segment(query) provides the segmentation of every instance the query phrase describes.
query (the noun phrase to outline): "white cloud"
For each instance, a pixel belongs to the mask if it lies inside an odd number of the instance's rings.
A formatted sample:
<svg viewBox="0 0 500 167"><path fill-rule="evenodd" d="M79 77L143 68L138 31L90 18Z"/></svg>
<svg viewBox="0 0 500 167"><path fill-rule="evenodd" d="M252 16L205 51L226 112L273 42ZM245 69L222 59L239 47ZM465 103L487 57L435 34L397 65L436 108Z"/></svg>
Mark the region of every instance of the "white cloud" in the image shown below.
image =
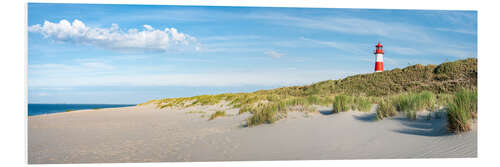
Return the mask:
<svg viewBox="0 0 500 167"><path fill-rule="evenodd" d="M144 28L149 31L153 30L152 26L148 25L144 25Z"/></svg>
<svg viewBox="0 0 500 167"><path fill-rule="evenodd" d="M429 34L424 27L422 27L396 22L385 22L371 19L340 17L302 17L272 13L266 14L258 14L250 15L249 18L271 20L273 24L278 24L303 28L321 30L351 34L360 35L371 35L388 38L408 41L421 42L419 43L431 42L436 39L433 35Z"/></svg>
<svg viewBox="0 0 500 167"><path fill-rule="evenodd" d="M447 47L432 47L419 49L404 47L394 46L390 46L385 49L386 52L389 53L391 52L396 53L403 55L416 55L425 56L430 54L434 54L447 56L459 58L475 57L476 55L474 49L471 47L467 48Z"/></svg>
<svg viewBox="0 0 500 167"><path fill-rule="evenodd" d="M115 68L112 66L104 63L94 62L88 62L86 63L82 63L81 65L86 68L101 69L108 70L112 70Z"/></svg>
<svg viewBox="0 0 500 167"><path fill-rule="evenodd" d="M468 50L459 49L453 48L447 48L445 49L435 49L429 50L429 52L441 55L444 55L459 58L461 59L469 57L476 57L476 51L472 49Z"/></svg>
<svg viewBox="0 0 500 167"><path fill-rule="evenodd" d="M226 41L243 40L251 40L260 39L264 38L262 36L252 35L234 35L232 36L212 36L208 37L200 38L200 40L205 41Z"/></svg>
<svg viewBox="0 0 500 167"><path fill-rule="evenodd" d="M407 47L391 46L390 47L383 49L388 52L392 52L397 53L403 55L419 55L423 54L422 51L412 48Z"/></svg>
<svg viewBox="0 0 500 167"><path fill-rule="evenodd" d="M75 75L71 72L58 75L52 75L48 74L43 77L28 77L28 84L30 88L45 88L60 87L69 88L83 86L172 86L190 86L194 87L201 86L246 86L250 85L261 86L282 86L303 85L330 79L336 79L358 73L363 71L352 71L348 72L336 69L308 70L293 68L286 68L284 69L272 69L255 71L239 72L209 72L187 73L144 74L126 74L110 73L91 75ZM294 70L293 74L289 70Z"/></svg>
<svg viewBox="0 0 500 167"><path fill-rule="evenodd" d="M394 45L388 46L384 48L387 54L396 53L402 55L419 55L424 56L432 54L436 54L444 56L456 57L459 58L476 57L475 50L473 45L463 45L465 46L449 44L449 43L444 46L435 45L423 47L424 48L419 49L408 47L403 47ZM307 41L316 45L330 47L345 51L352 53L356 55L365 55L371 53L366 48L373 49L373 46L369 44L360 44L343 42L333 41L327 41L310 39L302 37L300 39L304 41ZM306 46L303 43L302 46Z"/></svg>
<svg viewBox="0 0 500 167"><path fill-rule="evenodd" d="M112 24L111 28L104 28L88 27L81 21L76 19L71 23L64 19L56 23L45 21L43 25L37 24L29 27L29 31L42 34L44 37L57 42L65 42L90 45L121 51L163 51L180 50L194 50L199 46L195 38L187 34L182 33L174 28L156 29L149 25L144 25L144 30L141 31L137 29L128 29L126 32L121 30L117 24Z"/></svg>
<svg viewBox="0 0 500 167"><path fill-rule="evenodd" d="M49 94L44 92L40 92L42 93L36 93L35 96L49 96Z"/></svg>
<svg viewBox="0 0 500 167"><path fill-rule="evenodd" d="M272 57L273 58L279 58L285 55L283 53L279 53L274 51L269 51L264 53L267 54L267 55Z"/></svg>
<svg viewBox="0 0 500 167"><path fill-rule="evenodd" d="M334 41L330 41L318 40L301 37L300 40L305 41L306 41L313 44L313 46L323 46L330 47L345 51L362 55L366 54L367 52L366 48L370 48L372 47L368 44L353 43ZM306 44L300 44L303 46Z"/></svg>
<svg viewBox="0 0 500 167"><path fill-rule="evenodd" d="M471 30L462 29L458 29L442 28L435 28L435 30L441 31L452 32L466 34L475 35L476 33L475 31Z"/></svg>
<svg viewBox="0 0 500 167"><path fill-rule="evenodd" d="M30 88L56 89L59 88L73 88L83 86L190 86L194 87L203 86L246 86L250 85L255 86L282 86L303 85L330 79L336 79L350 75L360 73L360 71L343 71L346 69L320 69L316 70L302 69L296 67L264 69L257 69L254 71L230 71L222 70L222 72L210 71L183 73L173 71L150 73L123 73L122 69L103 62L99 62L92 59L80 59L70 64L37 64L28 66L28 84ZM152 67L147 71L158 71L158 69L166 69L163 65L162 67ZM197 60L185 60L188 61L199 61ZM292 74L290 70L294 71Z"/></svg>

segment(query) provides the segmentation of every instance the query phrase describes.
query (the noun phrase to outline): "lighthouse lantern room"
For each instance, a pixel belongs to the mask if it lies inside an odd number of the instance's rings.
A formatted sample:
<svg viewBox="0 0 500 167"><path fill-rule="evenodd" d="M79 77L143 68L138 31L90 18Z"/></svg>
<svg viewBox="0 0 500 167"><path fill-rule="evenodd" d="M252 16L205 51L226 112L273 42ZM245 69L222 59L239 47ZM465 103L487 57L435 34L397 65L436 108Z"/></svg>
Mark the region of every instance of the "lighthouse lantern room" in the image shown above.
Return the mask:
<svg viewBox="0 0 500 167"><path fill-rule="evenodd" d="M382 72L383 70L383 57L384 53L382 47L383 49L383 44L382 46L380 42L378 42L377 46L376 44L376 49L374 53L376 58L375 68L375 72Z"/></svg>

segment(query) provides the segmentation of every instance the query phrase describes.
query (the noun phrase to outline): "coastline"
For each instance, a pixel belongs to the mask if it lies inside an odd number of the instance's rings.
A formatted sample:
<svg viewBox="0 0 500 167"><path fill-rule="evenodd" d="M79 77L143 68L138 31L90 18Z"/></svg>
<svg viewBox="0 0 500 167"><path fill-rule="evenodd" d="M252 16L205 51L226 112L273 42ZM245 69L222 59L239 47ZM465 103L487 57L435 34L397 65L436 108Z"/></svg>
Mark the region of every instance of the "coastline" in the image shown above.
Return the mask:
<svg viewBox="0 0 500 167"><path fill-rule="evenodd" d="M64 113L75 112L79 112L82 110L88 111L90 110L109 109L127 107L136 106L136 104L48 104L36 103L32 103L27 105L27 113L28 117L30 117L44 115L59 114ZM30 114L31 111L30 110L31 106L37 108L33 105L43 106L43 105L47 106L68 105L68 106L62 108L60 107L56 109L52 108L53 109L32 109L34 110L42 113ZM86 106L86 107L81 108L83 107L81 106ZM77 107L77 109L74 108ZM49 112L46 111L51 111Z"/></svg>

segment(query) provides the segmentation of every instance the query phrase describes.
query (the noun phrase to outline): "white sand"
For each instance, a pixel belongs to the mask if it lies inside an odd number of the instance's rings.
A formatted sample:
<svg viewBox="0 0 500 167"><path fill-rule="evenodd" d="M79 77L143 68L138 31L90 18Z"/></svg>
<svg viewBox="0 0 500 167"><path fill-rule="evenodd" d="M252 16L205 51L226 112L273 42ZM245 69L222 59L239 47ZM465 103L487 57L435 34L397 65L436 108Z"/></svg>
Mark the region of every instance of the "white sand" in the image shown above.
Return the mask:
<svg viewBox="0 0 500 167"><path fill-rule="evenodd" d="M46 163L94 163L117 162L156 162L179 161L229 161L252 160L314 160L337 159L409 158L432 158L477 157L477 128L470 132L457 135L448 133L446 129L446 121L437 119L430 121L423 119L408 121L405 117L400 116L380 121L373 121L374 113L348 112L330 115L327 111L307 115L297 112L290 112L288 118L274 123L248 128L241 126L248 114L237 115L235 109L227 111L235 115L207 121L209 114L185 113L195 108L181 110L155 109L151 106L134 107L80 111L65 113L35 116L28 117L28 161L33 164ZM210 113L219 108L211 106Z"/></svg>

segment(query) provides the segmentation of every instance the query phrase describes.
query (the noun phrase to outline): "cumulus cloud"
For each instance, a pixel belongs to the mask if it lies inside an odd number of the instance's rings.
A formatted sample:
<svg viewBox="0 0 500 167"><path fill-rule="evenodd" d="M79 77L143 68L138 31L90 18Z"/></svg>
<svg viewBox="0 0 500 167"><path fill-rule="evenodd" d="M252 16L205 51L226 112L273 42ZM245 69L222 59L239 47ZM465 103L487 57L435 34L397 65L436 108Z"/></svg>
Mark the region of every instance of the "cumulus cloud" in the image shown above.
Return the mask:
<svg viewBox="0 0 500 167"><path fill-rule="evenodd" d="M285 55L283 53L279 53L274 51L269 51L264 53L267 54L267 55L272 57L273 58L279 58Z"/></svg>
<svg viewBox="0 0 500 167"><path fill-rule="evenodd" d="M198 50L199 46L195 38L187 34L179 32L176 28L155 29L150 25L144 25L144 30L133 29L129 29L126 31L121 30L117 24L113 24L108 28L87 27L82 21L76 19L71 23L64 19L56 23L45 21L43 25L37 24L29 27L29 32L38 33L42 34L44 38L50 39L57 42L63 42L90 45L120 51L158 51L162 52L174 50Z"/></svg>

